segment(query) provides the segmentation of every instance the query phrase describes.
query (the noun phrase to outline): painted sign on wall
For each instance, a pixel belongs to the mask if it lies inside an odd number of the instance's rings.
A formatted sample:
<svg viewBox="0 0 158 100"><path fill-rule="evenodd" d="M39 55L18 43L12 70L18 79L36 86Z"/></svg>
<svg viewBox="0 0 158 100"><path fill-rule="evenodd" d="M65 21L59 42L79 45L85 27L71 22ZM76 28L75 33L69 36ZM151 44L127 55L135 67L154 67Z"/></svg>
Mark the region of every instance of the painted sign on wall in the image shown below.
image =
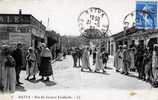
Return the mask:
<svg viewBox="0 0 158 100"><path fill-rule="evenodd" d="M0 24L30 24L30 15L20 15L6 14L0 14Z"/></svg>
<svg viewBox="0 0 158 100"><path fill-rule="evenodd" d="M141 29L155 29L157 26L157 2L155 1L137 1L136 4L136 28Z"/></svg>
<svg viewBox="0 0 158 100"><path fill-rule="evenodd" d="M19 42L29 45L31 45L31 40L30 42L31 38L31 34L27 33L9 33L9 42L13 44L17 44Z"/></svg>

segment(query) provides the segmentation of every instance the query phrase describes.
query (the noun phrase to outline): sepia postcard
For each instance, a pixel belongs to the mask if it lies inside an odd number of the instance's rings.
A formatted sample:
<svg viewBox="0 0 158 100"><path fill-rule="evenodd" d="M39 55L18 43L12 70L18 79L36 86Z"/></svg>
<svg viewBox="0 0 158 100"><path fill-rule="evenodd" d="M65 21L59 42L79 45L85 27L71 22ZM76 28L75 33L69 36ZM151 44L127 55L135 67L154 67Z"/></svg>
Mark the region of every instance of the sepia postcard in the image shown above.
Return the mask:
<svg viewBox="0 0 158 100"><path fill-rule="evenodd" d="M0 100L158 100L158 0L0 0Z"/></svg>

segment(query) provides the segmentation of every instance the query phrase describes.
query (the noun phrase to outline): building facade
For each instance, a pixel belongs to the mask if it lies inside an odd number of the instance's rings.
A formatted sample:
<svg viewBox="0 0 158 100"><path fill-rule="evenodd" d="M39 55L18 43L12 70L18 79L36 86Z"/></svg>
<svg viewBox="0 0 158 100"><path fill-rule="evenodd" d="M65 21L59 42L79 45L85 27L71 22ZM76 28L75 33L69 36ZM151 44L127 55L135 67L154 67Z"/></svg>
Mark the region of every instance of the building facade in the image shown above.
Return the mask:
<svg viewBox="0 0 158 100"><path fill-rule="evenodd" d="M8 44L12 46L13 47L19 42L21 42L26 48L31 46L35 48L39 46L40 42L47 42L46 35L45 36L46 27L44 25L31 15L29 14L0 14L0 45L3 44Z"/></svg>
<svg viewBox="0 0 158 100"><path fill-rule="evenodd" d="M108 40L109 44L108 42L108 48L110 49L108 49L110 53L110 55L114 55L120 44L121 45L128 45L126 46L131 47L133 45L137 46L139 43L143 43L146 48L147 46L151 49L153 49L153 45L158 43L158 29L151 29L145 30L141 29L137 29L134 27L132 27L125 31L122 31L116 34L110 36Z"/></svg>
<svg viewBox="0 0 158 100"><path fill-rule="evenodd" d="M41 42L43 42L47 43L47 37L45 33L46 29L46 27L44 25L31 15L29 14L24 14L18 13L20 14L0 14L0 46L4 44L6 44L10 45L10 46L13 51L16 47L17 43L21 42L23 46L22 50L23 58L23 64L22 68L25 68L26 62L25 60L28 49L31 45L34 48L38 48L36 47L40 46Z"/></svg>

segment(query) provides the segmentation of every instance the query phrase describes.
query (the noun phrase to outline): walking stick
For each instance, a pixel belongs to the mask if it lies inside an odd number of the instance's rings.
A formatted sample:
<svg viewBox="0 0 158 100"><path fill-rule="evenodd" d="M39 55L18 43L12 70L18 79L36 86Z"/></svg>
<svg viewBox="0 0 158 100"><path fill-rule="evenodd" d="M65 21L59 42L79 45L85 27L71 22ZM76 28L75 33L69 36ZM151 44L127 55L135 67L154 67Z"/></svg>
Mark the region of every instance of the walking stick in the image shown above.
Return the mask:
<svg viewBox="0 0 158 100"><path fill-rule="evenodd" d="M52 64L55 62L51 62L52 72L53 73L52 76L53 80L55 80L54 75L54 70L52 66Z"/></svg>

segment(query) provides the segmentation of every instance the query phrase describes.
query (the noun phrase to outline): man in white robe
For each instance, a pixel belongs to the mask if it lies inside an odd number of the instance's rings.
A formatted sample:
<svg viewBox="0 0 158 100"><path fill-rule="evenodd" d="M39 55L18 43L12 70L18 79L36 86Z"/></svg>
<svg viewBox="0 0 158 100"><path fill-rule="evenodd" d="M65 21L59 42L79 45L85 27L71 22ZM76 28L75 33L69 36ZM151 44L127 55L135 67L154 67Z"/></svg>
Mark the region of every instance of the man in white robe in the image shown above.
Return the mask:
<svg viewBox="0 0 158 100"><path fill-rule="evenodd" d="M82 58L82 64L81 71L84 71L84 69L89 69L87 70L92 71L90 67L90 63L89 58L88 49L86 48L84 48L84 50Z"/></svg>
<svg viewBox="0 0 158 100"><path fill-rule="evenodd" d="M153 55L152 60L152 65L153 79L153 84L154 86L158 86L158 44L155 44L154 47Z"/></svg>
<svg viewBox="0 0 158 100"><path fill-rule="evenodd" d="M99 48L98 48L96 56L96 62L95 67L96 65L95 72L100 72L98 71L102 70L104 74L105 72L103 64L102 59L101 49Z"/></svg>
<svg viewBox="0 0 158 100"><path fill-rule="evenodd" d="M116 53L115 55L115 59L114 64L115 62L114 67L116 68L116 72L119 72L121 69L123 65L122 55L123 57L122 52L122 46L119 46L119 48Z"/></svg>

